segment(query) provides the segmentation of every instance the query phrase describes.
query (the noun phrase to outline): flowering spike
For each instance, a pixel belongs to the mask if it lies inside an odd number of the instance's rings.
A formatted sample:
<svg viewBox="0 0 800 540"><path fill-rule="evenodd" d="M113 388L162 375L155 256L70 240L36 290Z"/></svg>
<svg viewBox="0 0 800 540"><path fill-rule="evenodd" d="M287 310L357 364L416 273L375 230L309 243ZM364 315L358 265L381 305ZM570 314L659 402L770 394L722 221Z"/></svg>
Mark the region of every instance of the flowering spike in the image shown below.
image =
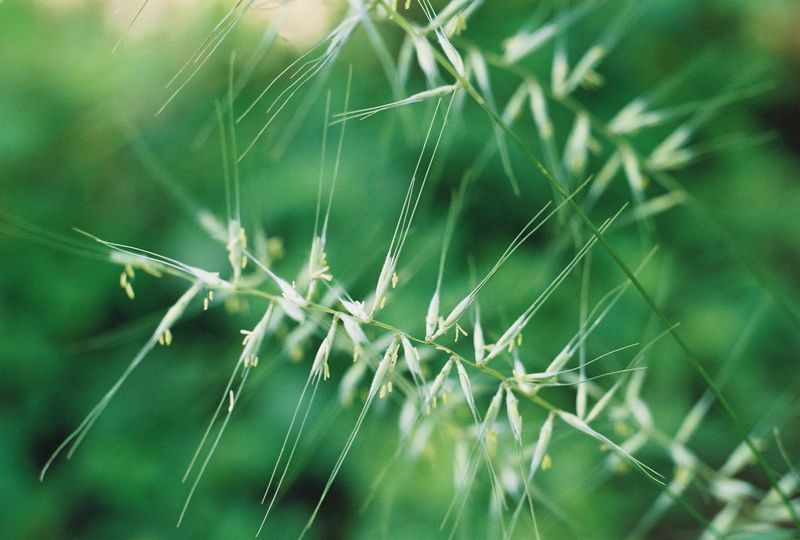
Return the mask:
<svg viewBox="0 0 800 540"><path fill-rule="evenodd" d="M439 301L440 297L438 287L433 296L429 305L425 322L426 324L426 341L430 341L433 339L436 332L436 327L439 316Z"/></svg>
<svg viewBox="0 0 800 540"><path fill-rule="evenodd" d="M469 406L477 421L477 411L476 413L475 403L469 378L461 362L456 360L456 365L462 390Z"/></svg>
<svg viewBox="0 0 800 540"><path fill-rule="evenodd" d="M392 343L387 350L376 371L372 382L367 400L371 401L378 391L386 374L394 364L397 358L397 353L399 346L399 341L396 336Z"/></svg>
<svg viewBox="0 0 800 540"><path fill-rule="evenodd" d="M335 315L332 321L331 326L327 335L323 340L319 348L311 370L312 375L322 376L325 381L329 378L328 359L332 347L339 316Z"/></svg>
<svg viewBox="0 0 800 540"><path fill-rule="evenodd" d="M419 358L417 350L413 346L407 337L403 335L401 337L401 341L404 351L404 358L409 370L414 378L420 380L424 380L422 372L419 363Z"/></svg>
<svg viewBox="0 0 800 540"><path fill-rule="evenodd" d="M539 437L535 448L528 480L532 480L535 473L541 465L542 469L546 471L544 460L551 436L554 418L556 413L555 411L551 411L546 420L540 429Z"/></svg>
<svg viewBox="0 0 800 540"><path fill-rule="evenodd" d="M474 298L474 297L471 293L459 303L453 310L448 317L441 322L439 328L433 337L434 339L442 335L455 325L458 320L470 304Z"/></svg>
<svg viewBox="0 0 800 540"><path fill-rule="evenodd" d="M519 445L521 444L521 440L522 418L518 410L518 401L511 388L507 388L506 391L507 398L506 403L510 426L515 439Z"/></svg>

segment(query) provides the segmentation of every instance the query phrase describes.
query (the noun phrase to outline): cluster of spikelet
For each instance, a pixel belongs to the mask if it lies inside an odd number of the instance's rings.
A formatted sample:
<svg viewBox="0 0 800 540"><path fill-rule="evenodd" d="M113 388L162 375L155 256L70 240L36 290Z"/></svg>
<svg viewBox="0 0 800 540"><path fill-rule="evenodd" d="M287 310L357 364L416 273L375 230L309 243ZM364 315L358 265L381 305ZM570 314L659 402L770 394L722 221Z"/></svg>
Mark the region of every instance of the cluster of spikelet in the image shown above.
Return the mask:
<svg viewBox="0 0 800 540"><path fill-rule="evenodd" d="M548 451L555 431L574 430L594 439L611 453L599 456L602 479L631 464L663 489L628 538L642 538L669 508L678 503L699 521L704 539L734 531L776 529L798 519L798 475L792 470L778 480L765 468L771 487L767 493L736 476L748 463L764 463L758 451L767 433L742 433L742 443L718 470L704 463L687 445L709 408L717 401L738 423L716 387L636 277L654 256L651 250L630 270L605 239L609 231L634 223L646 234L652 217L677 205L693 204L687 193L669 181L668 172L695 160L706 148L692 141L700 127L712 119L724 104L751 94L756 88L736 88L709 101L680 107L658 108L679 77L635 99L607 121L599 120L573 96L578 88L592 88L604 82L598 70L645 3L625 1L602 35L573 62L569 61L566 33L602 1L541 3L528 22L505 41L503 55L490 54L464 39L471 18L479 15L483 0L452 0L436 12L428 0L417 1L425 22L416 22L407 14L412 2L352 0L341 21L320 44L288 66L276 80L290 81L269 107L263 128L239 156L236 147L233 71L228 100L217 108L224 159L233 163L233 181L226 174L227 224L205 209L197 214L198 223L227 250L230 269L211 272L141 249L91 237L108 249L109 260L123 267L119 285L133 301L135 271L177 276L190 282L185 292L171 307L121 377L47 463L42 476L62 448L72 454L124 381L156 345L181 341L171 331L193 302L211 310L232 298L244 296L263 303L263 316L253 328L244 329L241 354L184 479L195 473L184 513L261 355L271 355L265 344L274 339L287 351L316 346L306 382L264 496L265 522L277 499L319 385L331 377L331 363L348 364L338 383L343 405L363 398L362 410L300 538L309 529L374 402L392 394L399 405L399 451L415 458L426 454L439 430L453 443L453 503L443 522L455 535L478 474L485 470L491 494L493 537L511 538L523 527L536 538L548 536L536 524L553 509L535 480L559 459ZM384 69L395 98L391 104L350 111L349 86L341 113L332 114L329 92L325 117L317 215L308 261L296 279L279 276L269 264L281 246L260 236L251 249L239 210L237 161L246 155L295 94L311 80L325 83L342 49L358 27L363 27ZM335 185L347 122L423 102L429 104L430 124L373 292L366 298L352 299L327 261L328 226L335 200ZM404 247L450 117L471 102L483 109L494 125L483 150L464 174L446 219L436 283L431 286L428 309L406 327L390 325L380 319L396 288L412 286L403 269ZM520 194L519 166L512 157L523 156L541 184L552 192L552 202L534 215L488 272L458 302L444 307L442 290L449 247L459 220L466 216L468 195L491 159L498 154L512 191ZM584 297L578 329L550 364L538 369L521 348L524 332L546 301L571 276L585 276L576 295L585 297L591 251L603 248L626 276L593 306ZM566 261L539 295L505 327L487 326L481 315L481 291L529 237L544 227L559 230L558 253ZM673 435L660 430L641 396L649 347L664 336L674 337L710 388ZM644 344L626 344L593 360L587 359L586 343L626 292L637 290L664 328ZM588 217L612 181L622 176L628 184L632 202L596 224ZM253 5L239 1L216 28L193 60L198 69ZM720 510L709 522L680 497L695 482L720 503ZM630 134L679 120L679 126L645 156L630 140ZM552 43L553 56L550 82L524 68L524 60ZM323 215L327 133L334 125L340 130L337 156ZM656 471L634 457L646 444L656 445L675 465L674 471ZM492 92L491 70L504 70L519 77L518 88L502 100ZM625 368L590 378L586 366L611 354L626 355ZM399 52L393 54L379 32L380 25L396 24L405 34ZM571 113L573 122L561 145L549 110L556 107ZM535 127L539 140L526 143L510 129L526 115ZM574 394L574 409L565 410L542 396L544 389ZM266 36L273 41L292 3L281 1ZM412 70L420 69L428 87L409 96L406 90ZM656 197L647 193L652 178L671 188ZM606 160L596 172L587 170L594 154ZM607 436L597 426L600 419L617 427ZM459 422L455 411L466 406L471 421ZM279 340L275 333L283 323L292 330ZM539 410L525 421L521 412ZM272 84L255 101L269 95Z"/></svg>

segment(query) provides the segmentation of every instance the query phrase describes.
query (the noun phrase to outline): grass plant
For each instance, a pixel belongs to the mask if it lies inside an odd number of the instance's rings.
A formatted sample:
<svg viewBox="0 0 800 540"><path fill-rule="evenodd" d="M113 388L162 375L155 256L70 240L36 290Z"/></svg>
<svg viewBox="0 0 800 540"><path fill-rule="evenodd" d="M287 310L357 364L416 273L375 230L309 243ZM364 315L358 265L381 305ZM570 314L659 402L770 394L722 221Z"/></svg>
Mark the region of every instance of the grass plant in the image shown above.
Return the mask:
<svg viewBox="0 0 800 540"><path fill-rule="evenodd" d="M368 462L369 486L352 489L364 514L383 516L351 529L347 537L548 538L791 538L800 526L796 434L788 450L782 441L797 419L795 383L772 409L744 410L741 389L726 397L740 366L757 347L758 328L775 309L787 313L792 334L800 328L797 304L773 278L678 180L709 154L762 142L760 135L706 139L703 131L730 107L767 90L743 74L711 97L676 98L706 57L632 98L627 93L598 102L616 82L603 68L658 2L545 0L504 6L476 0L351 0L340 5L319 43L297 54L281 50L282 27L300 3L283 0L261 6L251 1L233 3L167 85L166 98L152 113L170 116L209 69L224 73L215 100L198 115L193 143L218 161L217 202L204 204L160 162L146 137L130 127L128 147L207 239L205 264L175 246L131 245L82 226L69 236L57 235L6 213L0 222L2 232L118 265L120 294L134 302L153 291L156 280L183 283L176 297L112 387L48 458L40 471L45 486L61 455L71 459L132 375L160 345L181 349L186 326L212 316L232 346L217 360L229 371L213 386L213 408L185 471L182 510L174 517L182 531L203 513L203 483L224 469L226 437L240 418L253 415L270 377L289 372L292 379L264 416L280 419L254 436L270 441L262 470L261 522L251 522L253 535L270 538L328 538L337 518L325 513L345 475L355 484L354 463ZM685 333L670 297L672 252L659 246L675 213L710 224L705 231L728 249L727 260L744 259L756 303L722 359L709 359ZM671 404L652 390L669 369L682 372L694 391ZM431 530L416 531L404 511L428 496L439 513ZM289 505L300 489L306 465L322 477L307 507ZM252 18L264 35L246 53L236 31ZM284 213L290 238L281 243L264 212ZM617 505L626 507L618 524L591 517ZM486 26L507 9L501 35ZM272 167L292 180L271 181ZM717 442L699 442L704 428ZM487 212L487 201L504 206Z"/></svg>

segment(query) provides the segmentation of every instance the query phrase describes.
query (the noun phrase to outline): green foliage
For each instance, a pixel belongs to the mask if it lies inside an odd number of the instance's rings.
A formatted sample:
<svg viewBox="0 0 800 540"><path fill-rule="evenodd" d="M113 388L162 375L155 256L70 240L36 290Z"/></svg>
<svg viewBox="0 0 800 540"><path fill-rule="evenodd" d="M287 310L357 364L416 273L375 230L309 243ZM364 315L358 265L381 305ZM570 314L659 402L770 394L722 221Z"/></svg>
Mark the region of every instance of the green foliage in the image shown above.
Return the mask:
<svg viewBox="0 0 800 540"><path fill-rule="evenodd" d="M769 21L800 16L789 4L777 12L746 2L718 8L707 2L588 1L497 2L294 2L212 5L187 14L179 4L146 5L114 28L107 4L0 3L0 47L5 50L0 153L5 194L0 209L3 244L0 385L4 415L0 453L9 465L0 490L12 509L0 522L8 538L225 538L259 534L272 538L473 538L791 537L798 527L797 365L798 293L793 263L800 251L795 207L797 155L782 151L752 112L768 117L792 83L776 64L790 37L758 34Z"/></svg>

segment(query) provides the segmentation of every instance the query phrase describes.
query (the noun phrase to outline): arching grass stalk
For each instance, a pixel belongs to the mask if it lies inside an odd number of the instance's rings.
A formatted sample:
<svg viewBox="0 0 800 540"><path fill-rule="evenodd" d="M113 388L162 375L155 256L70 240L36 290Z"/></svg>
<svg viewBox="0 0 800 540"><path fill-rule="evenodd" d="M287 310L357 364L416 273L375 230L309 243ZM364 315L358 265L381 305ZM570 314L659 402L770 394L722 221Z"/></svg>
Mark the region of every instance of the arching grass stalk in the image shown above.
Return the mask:
<svg viewBox="0 0 800 540"><path fill-rule="evenodd" d="M800 514L777 483L777 479L767 464L761 452L753 443L730 405L718 389L706 371L643 286L605 238L601 232L572 199L567 202L575 213L609 254L617 265L625 274L651 309L666 328L677 345L681 348L693 369L697 372L719 403L734 426L741 440L745 442L756 457L757 463L773 488L779 495L796 526L800 529ZM501 118L488 107L478 92L457 71L441 53L434 51L438 62L461 83L463 87L485 111L495 123L501 127L522 152L526 159L537 168L551 185L566 200L570 196L558 183L515 133L503 123Z"/></svg>

